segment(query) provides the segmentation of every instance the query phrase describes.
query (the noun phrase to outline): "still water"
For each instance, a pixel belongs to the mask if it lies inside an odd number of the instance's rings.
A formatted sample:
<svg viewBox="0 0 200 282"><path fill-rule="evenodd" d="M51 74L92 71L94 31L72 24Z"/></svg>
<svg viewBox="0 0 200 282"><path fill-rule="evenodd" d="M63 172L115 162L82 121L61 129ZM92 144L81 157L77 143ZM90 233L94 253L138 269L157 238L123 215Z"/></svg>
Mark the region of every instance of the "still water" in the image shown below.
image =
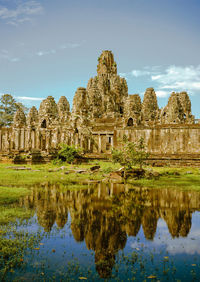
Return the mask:
<svg viewBox="0 0 200 282"><path fill-rule="evenodd" d="M24 255L22 265L6 275L6 281L77 281L81 280L96 281L105 279L115 281L142 281L146 280L161 281L200 281L200 192L194 191L185 191L170 189L155 189L137 188L127 184L98 183L85 185L83 189L71 186L69 191L63 186L47 184L42 187L34 187L32 194L21 199L18 205L24 208L33 210L33 216L26 221L18 224L18 228L30 234L40 234L38 245L27 250Z"/></svg>

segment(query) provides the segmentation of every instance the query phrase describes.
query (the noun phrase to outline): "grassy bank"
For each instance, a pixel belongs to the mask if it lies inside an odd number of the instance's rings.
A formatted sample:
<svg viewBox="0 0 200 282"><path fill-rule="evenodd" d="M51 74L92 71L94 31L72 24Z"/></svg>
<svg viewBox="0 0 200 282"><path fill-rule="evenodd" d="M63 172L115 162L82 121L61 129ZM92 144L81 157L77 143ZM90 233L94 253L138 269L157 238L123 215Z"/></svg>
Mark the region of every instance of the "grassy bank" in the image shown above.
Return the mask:
<svg viewBox="0 0 200 282"><path fill-rule="evenodd" d="M50 163L49 164L35 165L24 165L22 166L29 168L30 166L31 170L21 170L23 171L14 170L13 168L21 167L22 165L16 165L4 164L0 164L0 184L2 183L6 186L21 186L19 185L27 186L31 186L45 182L56 183L78 182L86 180L100 180L105 177L105 173L106 174L121 167L119 164L114 164L110 162L106 162L100 161L101 162L93 161L95 162L86 163L79 165L72 165L65 163L62 165L54 165ZM100 165L101 170L96 173L92 173L89 168L95 165ZM79 170L85 170L85 172L81 173L76 172ZM60 169L58 169L63 166L66 168L64 170ZM69 175L64 173L69 172ZM9 167L14 167L10 168Z"/></svg>
<svg viewBox="0 0 200 282"><path fill-rule="evenodd" d="M12 187L20 187L20 192L22 196L26 191L21 188L22 187L30 187L48 182L52 184L62 184L66 185L70 183L76 183L76 184L93 180L98 180L107 179L109 182L109 173L120 168L120 164L113 164L112 162L100 161L93 161L93 162L76 165L65 164L61 165L46 164L36 165L23 165L27 168L31 168L31 170L14 170L20 166L18 165L0 164L0 185ZM200 190L200 170L197 168L186 167L178 168L173 168L165 167L155 168L148 167L144 169L149 169L160 174L159 179L149 179L143 178L138 180L129 178L127 182L140 186L162 188L170 188L179 187L183 189L196 189ZM13 188L11 194L7 193L9 198L1 200L1 194L0 197L0 201L9 201L10 196L15 198L16 189ZM100 165L100 170L96 172L90 171L90 168L95 165ZM2 187L2 191L4 191Z"/></svg>

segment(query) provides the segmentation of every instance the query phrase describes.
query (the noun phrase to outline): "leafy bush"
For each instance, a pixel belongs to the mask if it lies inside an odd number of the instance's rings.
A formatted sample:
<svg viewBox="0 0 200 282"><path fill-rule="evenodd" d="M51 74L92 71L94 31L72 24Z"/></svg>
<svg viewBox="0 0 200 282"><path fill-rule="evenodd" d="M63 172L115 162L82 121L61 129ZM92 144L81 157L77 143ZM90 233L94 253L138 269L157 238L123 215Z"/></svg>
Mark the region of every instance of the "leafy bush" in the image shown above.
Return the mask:
<svg viewBox="0 0 200 282"><path fill-rule="evenodd" d="M54 163L59 164L62 162L72 163L74 160L80 158L81 149L74 146L70 146L65 144L60 144L60 150L58 152L58 156L56 160L54 160Z"/></svg>
<svg viewBox="0 0 200 282"><path fill-rule="evenodd" d="M120 150L114 149L112 152L112 159L114 163L119 163L124 166L127 170L131 169L133 165L139 165L141 170L147 159L149 155L146 151L145 148L144 139L142 138L141 137L137 143L131 142L129 142L127 137L128 136L124 135L122 143L123 143L122 149Z"/></svg>

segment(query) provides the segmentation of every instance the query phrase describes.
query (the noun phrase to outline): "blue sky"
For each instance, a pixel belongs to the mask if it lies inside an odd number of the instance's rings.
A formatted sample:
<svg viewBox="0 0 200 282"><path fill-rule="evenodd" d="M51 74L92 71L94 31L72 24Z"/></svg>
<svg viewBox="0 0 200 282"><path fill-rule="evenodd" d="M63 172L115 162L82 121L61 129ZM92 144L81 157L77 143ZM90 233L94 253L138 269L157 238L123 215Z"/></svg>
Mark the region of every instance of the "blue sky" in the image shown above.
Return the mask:
<svg viewBox="0 0 200 282"><path fill-rule="evenodd" d="M165 105L171 92L187 90L192 100L192 110L196 117L200 119L200 112L199 108L200 98L200 0L194 0L105 0L75 0L71 1L65 0L32 0L0 0L0 93L10 93L15 97L28 106L34 105L38 106L41 98L53 95L57 101L62 94L67 97L71 105L76 88L81 86L86 87L89 78L96 75L97 59L102 50L112 50L118 66L118 73L127 78L129 94L139 93L141 97L147 87L155 87L160 107Z"/></svg>

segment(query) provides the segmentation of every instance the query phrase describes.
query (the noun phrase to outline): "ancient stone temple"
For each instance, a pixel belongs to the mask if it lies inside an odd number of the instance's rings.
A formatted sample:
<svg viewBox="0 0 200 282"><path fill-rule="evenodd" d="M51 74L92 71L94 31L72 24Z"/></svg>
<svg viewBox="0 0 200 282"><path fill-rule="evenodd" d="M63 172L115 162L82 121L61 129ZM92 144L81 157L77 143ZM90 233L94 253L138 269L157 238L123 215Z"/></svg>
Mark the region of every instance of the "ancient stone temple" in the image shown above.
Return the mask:
<svg viewBox="0 0 200 282"><path fill-rule="evenodd" d="M111 51L103 51L98 59L97 74L94 78L90 78L86 88L82 87L78 87L74 96L72 109L70 112L70 105L65 96L62 96L57 104L51 95L42 101L38 110L33 106L26 117L21 109L16 112L12 126L9 128L0 128L0 152L1 156L12 156L21 153L32 155L37 153L47 157L49 157L55 153L61 143L82 147L86 157L108 157L111 153L112 148L120 147L121 141L125 133L130 141L136 142L140 137L144 138L148 151L151 155L151 160L175 160L200 161L200 124L194 117L191 112L191 103L187 92L175 93L173 92L169 98L168 103L164 108L159 109L155 89L149 88L145 91L143 102L138 94L128 94L128 89L126 80L117 74L117 65Z"/></svg>

